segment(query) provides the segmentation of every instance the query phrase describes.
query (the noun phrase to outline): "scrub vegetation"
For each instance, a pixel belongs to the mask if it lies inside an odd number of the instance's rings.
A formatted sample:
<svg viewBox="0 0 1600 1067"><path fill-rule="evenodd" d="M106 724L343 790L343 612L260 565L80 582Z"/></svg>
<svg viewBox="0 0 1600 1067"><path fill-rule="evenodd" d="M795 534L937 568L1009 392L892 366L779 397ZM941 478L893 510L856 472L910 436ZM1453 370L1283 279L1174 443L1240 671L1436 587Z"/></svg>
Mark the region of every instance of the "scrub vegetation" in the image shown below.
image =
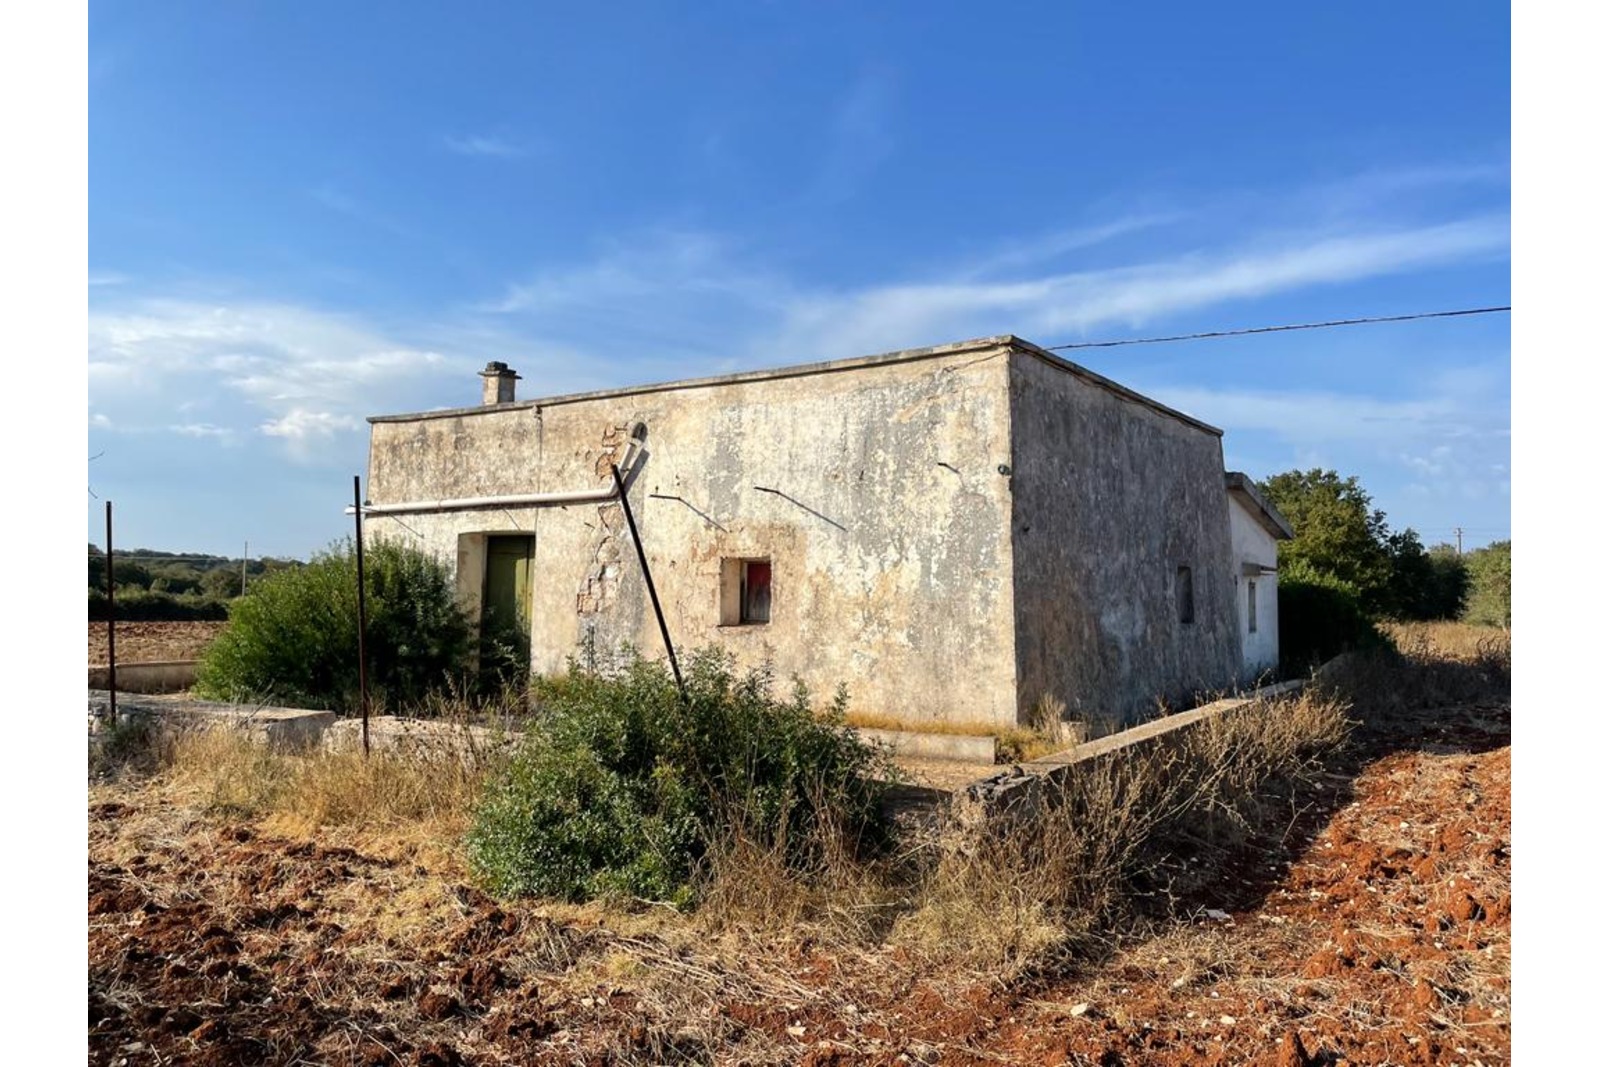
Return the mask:
<svg viewBox="0 0 1600 1067"><path fill-rule="evenodd" d="M827 835L843 834L863 850L882 844L888 834L880 804L890 768L884 756L843 726L844 693L819 714L802 686L782 699L767 668L738 672L726 653L707 651L687 656L682 693L664 664L633 657L614 672L593 671L574 661L559 683L534 684L540 709L512 762L489 786L468 840L468 858L486 886L501 894L532 894L574 901L598 898L640 898L684 905L697 898L696 877L713 852L735 845L774 851L783 870L813 870L827 853Z"/></svg>
<svg viewBox="0 0 1600 1067"><path fill-rule="evenodd" d="M540 696L552 725L522 743L469 746L437 759L345 752L268 752L231 733L192 734L161 743L125 773L104 773L90 789L90 1062L112 1063L135 1041L173 1062L896 1062L1195 1062L1203 1050L1216 1062L1433 1062L1457 1048L1484 1062L1503 1062L1509 1045L1509 642L1502 631L1458 624L1385 625L1395 651L1344 657L1303 693L1219 716L1166 747L1137 747L1067 780L1034 811L981 820L962 807L864 830L842 817L868 800L851 776L873 772L836 718L713 656L693 666L687 708L662 667L640 662L611 675L567 673ZM571 877L563 884L525 881L519 821L559 802L568 776L590 788L615 826L542 841ZM837 791L807 789L803 767L831 768ZM740 758L756 742L786 756L761 769ZM686 828L688 863L669 860L670 826Z"/></svg>
<svg viewBox="0 0 1600 1067"><path fill-rule="evenodd" d="M359 709L359 676L356 561L353 543L341 541L300 567L278 571L263 578L232 604L229 623L198 663L196 693L219 700L350 711ZM464 684L471 628L455 601L452 577L440 563L418 550L394 542L374 540L366 548L367 616L366 646L369 689L379 707L398 708L421 704L431 695Z"/></svg>

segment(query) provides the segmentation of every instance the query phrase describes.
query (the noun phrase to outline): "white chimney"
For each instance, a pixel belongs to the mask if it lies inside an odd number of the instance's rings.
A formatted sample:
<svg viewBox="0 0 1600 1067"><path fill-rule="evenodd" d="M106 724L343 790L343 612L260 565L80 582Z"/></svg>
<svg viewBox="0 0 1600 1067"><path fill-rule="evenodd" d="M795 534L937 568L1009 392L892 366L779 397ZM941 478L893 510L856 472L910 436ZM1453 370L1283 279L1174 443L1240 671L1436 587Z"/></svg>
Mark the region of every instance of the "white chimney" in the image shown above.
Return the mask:
<svg viewBox="0 0 1600 1067"><path fill-rule="evenodd" d="M483 405L490 406L515 402L515 384L521 377L504 362L490 361L479 375L483 380Z"/></svg>

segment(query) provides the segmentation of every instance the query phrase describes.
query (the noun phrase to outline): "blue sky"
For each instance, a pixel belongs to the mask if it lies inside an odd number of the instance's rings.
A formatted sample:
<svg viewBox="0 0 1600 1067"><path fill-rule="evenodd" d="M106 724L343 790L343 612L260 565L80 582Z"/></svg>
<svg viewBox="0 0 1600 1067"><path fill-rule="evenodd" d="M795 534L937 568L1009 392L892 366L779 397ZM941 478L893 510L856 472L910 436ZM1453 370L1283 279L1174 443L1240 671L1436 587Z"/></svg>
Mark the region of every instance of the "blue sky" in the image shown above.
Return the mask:
<svg viewBox="0 0 1600 1067"><path fill-rule="evenodd" d="M721 3L584 6L93 2L89 8L88 78L88 539L103 541L103 498L117 501L118 545L304 556L346 533L350 475L365 472L365 415L475 403L484 361L510 361L531 396L856 355L1008 332L1043 344L1510 304L1510 13L1497 5L870 5ZM1510 319L1492 316L1077 352L1077 361L1223 428L1227 464L1256 476L1317 465L1357 475L1392 521L1438 543L1460 525L1468 547L1510 535Z"/></svg>

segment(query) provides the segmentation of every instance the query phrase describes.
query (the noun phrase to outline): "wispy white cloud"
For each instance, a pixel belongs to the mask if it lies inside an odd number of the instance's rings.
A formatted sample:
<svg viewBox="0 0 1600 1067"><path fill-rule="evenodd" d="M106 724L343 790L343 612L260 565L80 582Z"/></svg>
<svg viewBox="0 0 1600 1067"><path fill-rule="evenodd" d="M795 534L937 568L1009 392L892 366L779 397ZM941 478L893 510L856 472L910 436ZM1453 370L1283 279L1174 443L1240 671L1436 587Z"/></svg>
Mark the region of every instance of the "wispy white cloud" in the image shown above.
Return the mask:
<svg viewBox="0 0 1600 1067"><path fill-rule="evenodd" d="M232 429L208 423L182 423L167 426L168 431L179 435L197 438L210 438L222 441L231 440L235 434Z"/></svg>
<svg viewBox="0 0 1600 1067"><path fill-rule="evenodd" d="M534 317L546 332L590 332L605 322L655 323L663 334L681 332L689 352L696 338L705 357L751 352L770 362L841 357L998 333L1019 333L1045 343L1080 338L1093 329L1141 327L1172 315L1313 288L1503 257L1509 248L1508 220L1491 214L1431 225L1336 232L1276 233L1224 247L1176 253L1096 270L1052 271L1046 266L1071 249L1158 224L1161 217L1141 217L1011 245L974 262L947 264L939 277L831 290L800 284L739 256L729 245L704 234L652 235L632 247L614 246L595 259L512 286L486 310Z"/></svg>
<svg viewBox="0 0 1600 1067"><path fill-rule="evenodd" d="M265 435L287 439L293 447L306 448L316 441L330 439L341 433L358 429L361 422L352 416L328 411L310 410L296 407L279 418L266 421L259 428Z"/></svg>
<svg viewBox="0 0 1600 1067"><path fill-rule="evenodd" d="M966 269L966 276L973 279L1017 272L1051 263L1070 253L1105 244L1122 237L1167 225L1185 217L1179 212L1157 212L1125 216L1099 225L1061 230L1024 241L1008 242L992 253L980 259Z"/></svg>
<svg viewBox="0 0 1600 1067"><path fill-rule="evenodd" d="M1127 382L1169 405L1226 430L1225 448L1242 441L1245 453L1271 465L1254 473L1264 474L1290 467L1360 465L1357 469L1376 472L1393 498L1480 499L1510 490L1505 467L1509 452L1510 416L1506 378L1510 360L1501 363L1476 363L1457 372L1438 374L1410 389L1384 396L1356 391L1338 392L1322 389L1229 389L1155 380Z"/></svg>
<svg viewBox="0 0 1600 1067"><path fill-rule="evenodd" d="M359 429L360 417L410 402L444 371L458 373L463 384L471 381L472 359L398 341L361 320L289 305L257 303L208 305L189 302L149 300L117 308L92 310L89 319L89 383L95 417L124 428L157 427L185 436L221 440L258 433L293 445ZM182 417L197 395L208 399L206 420Z"/></svg>
<svg viewBox="0 0 1600 1067"><path fill-rule="evenodd" d="M1312 186L1291 196L1288 202L1295 209L1325 216L1352 216L1390 209L1395 206L1439 199L1497 186L1510 187L1510 162L1508 157L1497 160L1377 167L1333 181Z"/></svg>
<svg viewBox="0 0 1600 1067"><path fill-rule="evenodd" d="M1394 275L1503 252L1509 240L1505 218L1493 217L1404 230L1336 236L1283 237L1230 251L1193 253L1125 267L1041 276L1004 283L928 283L886 286L819 300L794 312L790 332L812 336L825 352L901 347L962 336L1014 332L1058 340L1082 337L1088 330L1110 326L1136 328L1174 314L1319 286Z"/></svg>
<svg viewBox="0 0 1600 1067"><path fill-rule="evenodd" d="M87 284L91 287L115 286L124 284L129 280L127 276L116 272L92 272L88 275Z"/></svg>
<svg viewBox="0 0 1600 1067"><path fill-rule="evenodd" d="M531 148L527 145L502 136L478 134L466 135L448 135L441 141L446 151L465 156L509 159L525 157L531 154Z"/></svg>

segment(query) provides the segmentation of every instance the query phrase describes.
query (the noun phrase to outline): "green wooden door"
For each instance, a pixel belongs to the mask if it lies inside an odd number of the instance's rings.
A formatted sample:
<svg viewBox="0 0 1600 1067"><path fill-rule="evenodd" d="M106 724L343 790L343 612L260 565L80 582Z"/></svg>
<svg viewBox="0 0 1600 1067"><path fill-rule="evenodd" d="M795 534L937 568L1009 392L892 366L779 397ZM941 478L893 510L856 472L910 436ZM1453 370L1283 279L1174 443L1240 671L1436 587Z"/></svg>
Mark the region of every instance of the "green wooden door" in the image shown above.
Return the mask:
<svg viewBox="0 0 1600 1067"><path fill-rule="evenodd" d="M488 539L483 601L485 631L513 630L524 638L531 633L532 589L534 538L527 536L493 536Z"/></svg>

